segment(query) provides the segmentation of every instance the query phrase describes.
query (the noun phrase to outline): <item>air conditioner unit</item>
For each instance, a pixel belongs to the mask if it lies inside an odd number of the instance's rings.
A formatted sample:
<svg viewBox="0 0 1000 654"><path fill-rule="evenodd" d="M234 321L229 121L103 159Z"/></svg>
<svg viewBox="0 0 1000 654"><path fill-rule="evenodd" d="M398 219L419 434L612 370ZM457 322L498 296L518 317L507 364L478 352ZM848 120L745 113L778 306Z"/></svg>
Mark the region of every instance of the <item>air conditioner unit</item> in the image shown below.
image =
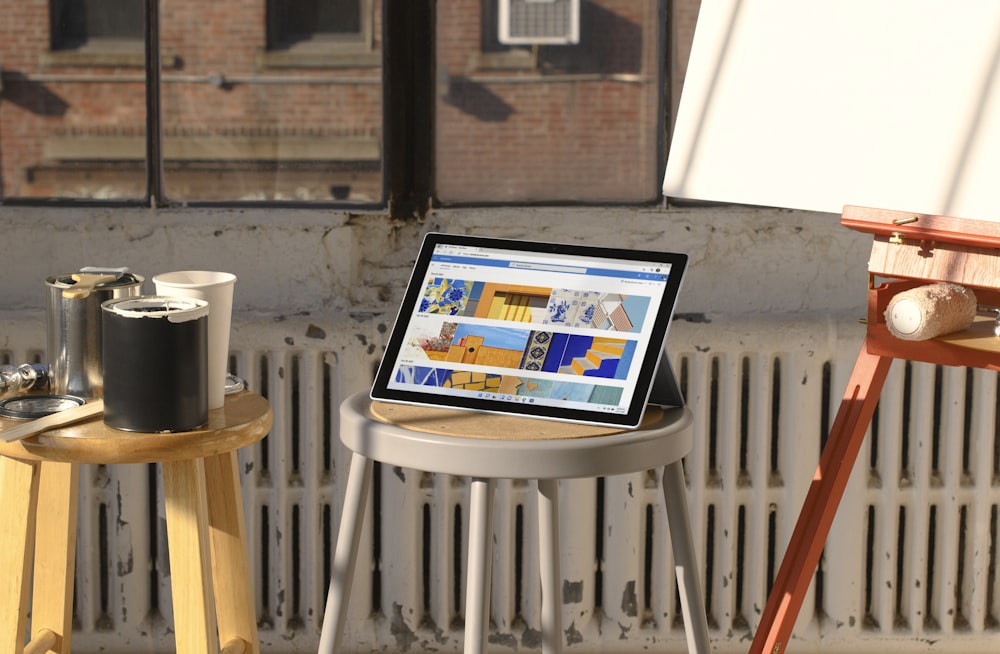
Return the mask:
<svg viewBox="0 0 1000 654"><path fill-rule="evenodd" d="M514 45L523 44L575 44L579 42L580 0L499 0L499 43Z"/></svg>

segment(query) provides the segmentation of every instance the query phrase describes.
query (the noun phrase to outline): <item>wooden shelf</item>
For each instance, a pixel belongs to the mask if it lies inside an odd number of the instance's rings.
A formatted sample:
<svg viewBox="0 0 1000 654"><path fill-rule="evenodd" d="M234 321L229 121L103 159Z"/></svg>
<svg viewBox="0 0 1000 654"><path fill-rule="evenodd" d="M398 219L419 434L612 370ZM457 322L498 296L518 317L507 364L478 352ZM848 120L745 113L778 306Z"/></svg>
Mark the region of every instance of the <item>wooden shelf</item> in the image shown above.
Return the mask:
<svg viewBox="0 0 1000 654"><path fill-rule="evenodd" d="M955 346L981 351L994 355L1000 355L1000 338L994 332L996 318L992 316L978 315L970 328L939 337L935 340Z"/></svg>

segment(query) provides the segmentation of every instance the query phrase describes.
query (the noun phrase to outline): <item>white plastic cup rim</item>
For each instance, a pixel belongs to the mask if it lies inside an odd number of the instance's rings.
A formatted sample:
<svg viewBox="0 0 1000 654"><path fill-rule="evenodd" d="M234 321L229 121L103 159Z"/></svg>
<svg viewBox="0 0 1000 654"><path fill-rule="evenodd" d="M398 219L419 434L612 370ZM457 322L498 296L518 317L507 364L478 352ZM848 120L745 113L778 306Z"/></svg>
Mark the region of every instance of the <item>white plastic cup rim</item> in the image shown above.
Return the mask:
<svg viewBox="0 0 1000 654"><path fill-rule="evenodd" d="M192 270L178 271L158 274L153 277L153 282L180 288L191 288L234 284L237 280L237 276L231 273L210 271Z"/></svg>

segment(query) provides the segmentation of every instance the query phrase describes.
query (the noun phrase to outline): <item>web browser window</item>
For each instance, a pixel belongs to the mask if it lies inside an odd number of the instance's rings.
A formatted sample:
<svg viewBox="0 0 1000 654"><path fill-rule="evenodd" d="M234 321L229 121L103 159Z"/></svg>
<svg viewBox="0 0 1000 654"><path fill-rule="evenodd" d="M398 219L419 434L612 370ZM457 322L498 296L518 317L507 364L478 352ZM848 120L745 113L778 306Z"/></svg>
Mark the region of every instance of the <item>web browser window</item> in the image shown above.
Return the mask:
<svg viewBox="0 0 1000 654"><path fill-rule="evenodd" d="M391 362L391 374L384 374L388 389L455 398L623 416L648 395L648 374L660 353L676 290L671 274L675 263L669 259L631 260L557 252L530 252L495 247L444 243L435 246L424 269L410 281L414 295L411 307L405 304L397 326L406 324Z"/></svg>

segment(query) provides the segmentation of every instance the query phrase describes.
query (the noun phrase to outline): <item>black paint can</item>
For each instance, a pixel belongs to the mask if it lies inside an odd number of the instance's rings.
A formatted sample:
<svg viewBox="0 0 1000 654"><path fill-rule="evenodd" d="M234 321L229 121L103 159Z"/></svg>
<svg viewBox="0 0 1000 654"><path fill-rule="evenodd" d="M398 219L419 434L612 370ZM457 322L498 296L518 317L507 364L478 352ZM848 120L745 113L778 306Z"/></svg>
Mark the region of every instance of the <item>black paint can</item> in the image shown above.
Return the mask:
<svg viewBox="0 0 1000 654"><path fill-rule="evenodd" d="M207 347L208 302L199 299L178 297L148 296L110 300L102 303L102 352L104 376L104 423L119 430L142 432L173 432L193 430L205 425L208 418Z"/></svg>

